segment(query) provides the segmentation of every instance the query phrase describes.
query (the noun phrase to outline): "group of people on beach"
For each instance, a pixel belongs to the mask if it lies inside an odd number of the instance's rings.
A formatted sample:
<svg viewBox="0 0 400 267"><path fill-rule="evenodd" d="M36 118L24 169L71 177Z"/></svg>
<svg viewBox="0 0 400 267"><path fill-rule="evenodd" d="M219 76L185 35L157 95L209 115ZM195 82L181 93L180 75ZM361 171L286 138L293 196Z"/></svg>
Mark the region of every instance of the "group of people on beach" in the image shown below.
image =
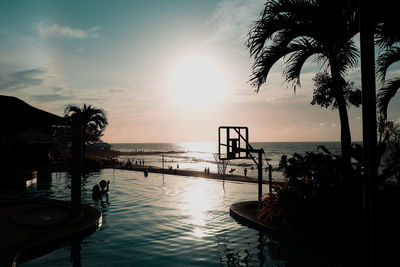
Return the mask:
<svg viewBox="0 0 400 267"><path fill-rule="evenodd" d="M139 162L136 160L135 163L136 166L138 166L138 162L139 164L139 166L144 166L144 160L139 160ZM127 168L128 167L132 167L132 163L130 159L128 159L126 163Z"/></svg>
<svg viewBox="0 0 400 267"><path fill-rule="evenodd" d="M206 174L210 174L210 168L209 167L205 167L204 172Z"/></svg>

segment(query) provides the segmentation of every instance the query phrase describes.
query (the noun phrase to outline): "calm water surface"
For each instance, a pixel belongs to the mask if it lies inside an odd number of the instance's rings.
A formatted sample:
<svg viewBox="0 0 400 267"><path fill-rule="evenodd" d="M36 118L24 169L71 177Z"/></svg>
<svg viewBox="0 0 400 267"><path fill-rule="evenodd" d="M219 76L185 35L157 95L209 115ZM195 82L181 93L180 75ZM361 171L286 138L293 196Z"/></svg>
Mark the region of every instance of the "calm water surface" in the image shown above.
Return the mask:
<svg viewBox="0 0 400 267"><path fill-rule="evenodd" d="M144 177L143 173L130 171L108 169L92 174L83 180L83 202L99 208L103 213L103 224L99 230L83 240L79 240L39 258L20 264L25 267L32 266L346 266L345 262L340 260L334 255L312 248L277 239L237 223L229 214L229 206L234 202L257 199L257 184L227 182L198 178L171 176L151 173L148 177ZM2 191L2 198L27 198L40 196L57 199L70 200L69 188L70 178L66 173L54 174L44 181L40 179L20 192ZM102 179L110 180L110 191L108 201L93 201L91 197L91 187Z"/></svg>

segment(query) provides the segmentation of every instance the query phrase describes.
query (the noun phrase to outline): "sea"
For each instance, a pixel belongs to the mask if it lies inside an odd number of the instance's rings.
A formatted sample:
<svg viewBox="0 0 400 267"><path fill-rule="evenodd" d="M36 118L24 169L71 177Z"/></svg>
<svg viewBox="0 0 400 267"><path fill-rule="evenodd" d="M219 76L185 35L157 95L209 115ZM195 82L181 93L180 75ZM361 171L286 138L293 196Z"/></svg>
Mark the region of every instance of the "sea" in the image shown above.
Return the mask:
<svg viewBox="0 0 400 267"><path fill-rule="evenodd" d="M112 143L112 149L124 152L133 152L129 155L120 155L118 159L125 163L129 160L134 164L177 169L175 168L202 171L208 168L211 173L218 173L218 168L217 164L218 158L218 143L214 142L189 142L187 143ZM279 167L279 163L282 155L286 155L290 158L294 153L303 154L307 152L323 152L317 148L322 145L326 147L329 151L335 154L340 154L340 142L255 142L250 145L255 149L263 148L265 153L263 156L263 179L267 179L268 175L268 164L272 165L272 177L276 180L284 180L283 174ZM244 175L244 169L247 168L247 176L257 178L258 176L258 169L254 160L250 158L245 159L239 159L229 160L226 172L228 174ZM258 154L254 154L254 159L258 162Z"/></svg>

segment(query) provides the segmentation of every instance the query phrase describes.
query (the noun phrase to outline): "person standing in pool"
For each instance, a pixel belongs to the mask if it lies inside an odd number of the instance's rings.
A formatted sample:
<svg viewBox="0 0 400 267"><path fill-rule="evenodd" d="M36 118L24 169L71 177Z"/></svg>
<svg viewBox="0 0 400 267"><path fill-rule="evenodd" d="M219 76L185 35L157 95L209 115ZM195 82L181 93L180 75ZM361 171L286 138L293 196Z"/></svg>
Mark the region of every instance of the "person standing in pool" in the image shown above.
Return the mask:
<svg viewBox="0 0 400 267"><path fill-rule="evenodd" d="M97 200L101 198L101 190L99 185L97 184L93 186L92 191L92 198L95 200Z"/></svg>
<svg viewBox="0 0 400 267"><path fill-rule="evenodd" d="M100 189L101 193L107 193L109 190L109 185L110 181L106 182L105 180L101 180L100 183Z"/></svg>

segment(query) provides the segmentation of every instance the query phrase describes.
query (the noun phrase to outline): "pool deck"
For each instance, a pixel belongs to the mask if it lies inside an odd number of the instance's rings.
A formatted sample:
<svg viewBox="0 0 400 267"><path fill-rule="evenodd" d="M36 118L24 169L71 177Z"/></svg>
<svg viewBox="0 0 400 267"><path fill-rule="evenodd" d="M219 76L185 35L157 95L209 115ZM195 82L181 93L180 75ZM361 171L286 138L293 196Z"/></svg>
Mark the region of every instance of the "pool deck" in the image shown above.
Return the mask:
<svg viewBox="0 0 400 267"><path fill-rule="evenodd" d="M198 177L211 179L226 180L239 182L243 182L258 183L258 179L256 178L243 176L239 175L229 174L224 175L213 173L207 173L200 171L191 170L183 169L164 169L152 166L133 166L129 167L123 166L119 166L109 166L109 168L128 170L137 171L143 172L147 170L150 173L162 173L170 175L189 176L194 177ZM263 180L263 184L268 184L268 181Z"/></svg>
<svg viewBox="0 0 400 267"><path fill-rule="evenodd" d="M0 265L5 267L14 266L18 263L40 256L53 250L66 245L69 241L91 233L96 230L101 223L101 212L97 209L88 205L82 205L80 216L71 217L71 206L70 202L51 200L36 200L28 202L24 201L9 203L0 202L0 234L1 238L0 247Z"/></svg>

